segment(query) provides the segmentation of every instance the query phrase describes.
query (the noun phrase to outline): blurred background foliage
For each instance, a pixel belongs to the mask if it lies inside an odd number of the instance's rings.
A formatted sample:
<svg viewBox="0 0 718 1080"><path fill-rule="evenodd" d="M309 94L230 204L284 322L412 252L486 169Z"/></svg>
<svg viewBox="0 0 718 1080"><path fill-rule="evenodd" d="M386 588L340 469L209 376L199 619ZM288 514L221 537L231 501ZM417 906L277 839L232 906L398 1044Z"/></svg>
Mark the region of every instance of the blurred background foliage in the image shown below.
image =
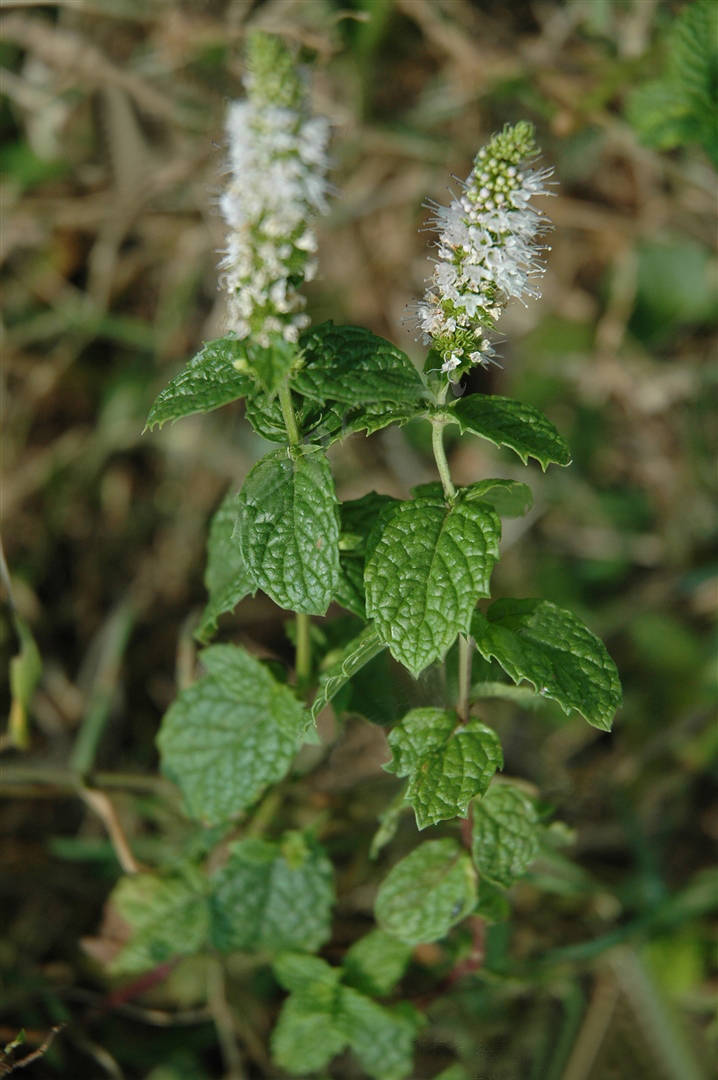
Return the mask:
<svg viewBox="0 0 718 1080"><path fill-rule="evenodd" d="M623 678L626 702L610 737L554 710L488 700L479 712L501 732L509 774L526 778L562 825L526 880L512 890L513 918L488 927L482 971L450 986L442 980L470 946L459 931L443 943L418 948L400 993L428 1007L431 1024L419 1038L415 1080L432 1077L458 1059L472 1079L580 1080L707 1077L718 1039L717 699L718 519L716 163L717 7L711 0L342 0L71 0L43 4L6 0L0 21L3 230L3 537L14 603L0 623L15 699L0 761L2 901L0 1046L24 1028L26 1042L0 1065L42 1048L29 1075L167 1079L281 1075L267 1060L266 1039L282 995L258 958L232 957L222 997L203 961L189 960L147 983L111 984L102 969L118 931L102 904L121 870L107 832L118 819L139 861L158 865L203 842L184 822L172 791L156 775L154 739L162 713L194 670L193 621L203 601L204 545L208 515L265 448L234 407L141 436L152 398L200 344L223 330L216 266L223 235L216 202L222 181L224 109L241 91L241 42L250 24L280 31L314 67L315 103L335 124L333 213L321 223L321 274L308 293L313 317L358 323L392 339L420 361L410 310L428 273L424 199L446 201L450 175L466 176L478 145L505 122L531 118L560 185L547 208L556 225L542 302L511 309L503 319L502 369L476 374L476 388L514 396L544 409L573 445L572 467L531 472L536 504L528 518L508 525L495 593L545 597L573 608L606 640ZM414 691L402 678L384 692L381 664L372 673L377 712L331 731L317 768L308 757L267 806L257 829L315 826L338 866L339 898L331 960L368 927L374 890L389 863L368 860L376 819L397 788L379 766L388 755L381 725L405 708ZM332 453L342 498L376 490L399 495L433 475L427 426L349 439ZM290 655L281 612L259 597L222 622L222 633L284 663ZM453 441L450 460L458 483L493 473L525 478L512 459L470 439ZM245 1070L222 1056L230 1025L239 1038ZM394 852L414 846L414 825L402 817ZM355 1064L342 1057L326 1076L358 1077ZM103 794L94 801L77 785L80 768Z"/></svg>

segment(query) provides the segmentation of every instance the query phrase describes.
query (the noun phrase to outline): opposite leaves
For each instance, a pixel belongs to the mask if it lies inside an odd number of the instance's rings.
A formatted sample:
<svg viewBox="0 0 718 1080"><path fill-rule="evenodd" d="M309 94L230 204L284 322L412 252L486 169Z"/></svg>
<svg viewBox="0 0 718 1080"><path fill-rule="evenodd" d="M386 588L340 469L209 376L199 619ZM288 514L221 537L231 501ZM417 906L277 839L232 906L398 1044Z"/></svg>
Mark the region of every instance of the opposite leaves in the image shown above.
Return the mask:
<svg viewBox="0 0 718 1080"><path fill-rule="evenodd" d="M319 958L288 954L277 959L274 969L278 980L290 994L282 1009L272 1036L273 1057L278 1064L292 1073L303 1075L324 1068L332 1058L349 1046L364 1069L374 1080L403 1080L411 1073L413 1043L418 1025L418 1017L410 1007L385 1008L353 988L342 984L342 969L333 968Z"/></svg>
<svg viewBox="0 0 718 1080"><path fill-rule="evenodd" d="M245 344L233 337L226 337L205 344L184 369L177 374L157 397L150 411L145 428L150 429L195 413L205 413L231 402L250 393L254 385L249 376L240 373L234 366L235 361L241 361L245 353Z"/></svg>
<svg viewBox="0 0 718 1080"><path fill-rule="evenodd" d="M497 446L511 448L526 465L528 458L533 457L540 463L544 471L550 463L569 465L571 458L570 448L552 423L536 408L505 397L474 394L458 399L449 406L449 416L458 422L462 433L469 433L485 438Z"/></svg>
<svg viewBox="0 0 718 1080"><path fill-rule="evenodd" d="M467 853L452 838L425 842L392 868L379 890L375 906L375 915L380 928L409 945L434 941L444 936L452 926L468 914L476 902L476 875Z"/></svg>
<svg viewBox="0 0 718 1080"><path fill-rule="evenodd" d="M621 702L621 688L616 667L603 644L574 614L547 601L502 599L492 605L486 615L476 612L472 621L471 632L478 650L487 661L494 657L515 683L525 680L539 693L558 702L567 714L572 710L580 712L590 724L602 730L609 731L614 714Z"/></svg>
<svg viewBox="0 0 718 1080"><path fill-rule="evenodd" d="M374 619L380 636L397 660L404 664L415 677L431 662L442 659L459 632L466 632L478 597L489 595L489 578L498 554L500 522L492 507L480 501L473 501L460 493L451 508L440 497L424 496L398 505L384 518L381 534L367 559L365 568L366 604L367 616Z"/></svg>
<svg viewBox="0 0 718 1080"><path fill-rule="evenodd" d="M163 771L182 791L189 816L206 824L218 824L234 818L259 797L266 786L283 778L299 745L304 741L309 717L289 688L277 682L266 668L242 649L229 645L215 645L203 651L199 656L209 673L182 692L165 715L158 739Z"/></svg>
<svg viewBox="0 0 718 1080"><path fill-rule="evenodd" d="M384 767L387 771L410 777L405 796L414 808L418 828L423 829L440 821L466 816L470 800L486 791L496 769L504 767L500 742L496 734L476 719L462 725L455 712L429 708L411 710L389 735L388 740L393 753L392 761Z"/></svg>
<svg viewBox="0 0 718 1080"><path fill-rule="evenodd" d="M272 452L255 465L246 478L238 502L237 536L241 555L254 588L261 588L282 608L308 614L324 614L332 600L339 575L339 528L336 497L330 467L325 455L318 447L297 448L291 455L285 450Z"/></svg>

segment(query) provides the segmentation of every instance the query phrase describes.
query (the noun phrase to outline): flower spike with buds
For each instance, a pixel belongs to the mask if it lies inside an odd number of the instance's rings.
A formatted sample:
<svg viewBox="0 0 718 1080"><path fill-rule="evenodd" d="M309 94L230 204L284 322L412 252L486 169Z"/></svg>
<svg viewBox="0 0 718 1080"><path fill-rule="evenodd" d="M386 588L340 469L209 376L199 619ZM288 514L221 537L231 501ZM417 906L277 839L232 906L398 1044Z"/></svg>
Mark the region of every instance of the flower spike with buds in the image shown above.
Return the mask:
<svg viewBox="0 0 718 1080"><path fill-rule="evenodd" d="M250 36L247 47L246 99L230 104L226 125L229 148L230 180L219 204L230 231L221 263L222 283L228 295L228 329L241 338L249 338L267 348L274 334L293 344L310 319L302 312L306 301L297 290L316 273L316 238L307 222L317 213L326 211L328 120L310 115L304 85L284 44L277 37L258 31Z"/></svg>
<svg viewBox="0 0 718 1080"><path fill-rule="evenodd" d="M442 359L441 371L455 381L472 366L496 362L489 335L510 298L540 297L535 279L545 273L541 255L545 249L536 240L550 228L549 220L529 205L532 196L549 194L545 185L552 173L552 169L532 169L529 164L538 155L531 123L524 121L507 127L480 150L460 195L447 208L431 202L428 206L434 212L429 224L439 230L438 255L425 297L418 305L419 322L427 344L431 343Z"/></svg>

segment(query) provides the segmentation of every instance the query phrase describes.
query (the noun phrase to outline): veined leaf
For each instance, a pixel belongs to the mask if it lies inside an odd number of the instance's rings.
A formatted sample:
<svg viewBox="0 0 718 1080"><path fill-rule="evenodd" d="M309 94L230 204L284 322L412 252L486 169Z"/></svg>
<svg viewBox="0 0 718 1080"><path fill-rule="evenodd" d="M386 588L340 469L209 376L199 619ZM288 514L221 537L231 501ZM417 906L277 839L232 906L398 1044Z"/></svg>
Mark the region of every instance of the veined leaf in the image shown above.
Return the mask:
<svg viewBox="0 0 718 1080"><path fill-rule="evenodd" d="M403 1080L411 1073L413 1041L420 1021L412 1007L385 1008L355 989L340 984L341 969L332 968L318 957L279 956L274 969L278 980L291 994L283 1006L272 1036L273 1059L292 1074L303 1074L323 1068L334 1056L350 1046L367 1073L376 1080Z"/></svg>
<svg viewBox="0 0 718 1080"><path fill-rule="evenodd" d="M487 794L473 803L472 846L472 855L480 876L507 888L516 880L521 877L538 853L540 828L536 808L530 799L517 787L507 784L498 784L492 786Z"/></svg>
<svg viewBox="0 0 718 1080"><path fill-rule="evenodd" d="M501 517L515 517L524 515L533 506L533 496L530 488L524 483L506 479L486 479L461 489L468 500L477 500L492 506L495 512Z"/></svg>
<svg viewBox="0 0 718 1080"><path fill-rule="evenodd" d="M275 394L280 385L289 374L293 366L298 360L300 353L298 346L288 342L279 334L274 334L270 345L262 346L248 339L242 357L235 362L238 371L251 377L265 393L271 396Z"/></svg>
<svg viewBox="0 0 718 1080"><path fill-rule="evenodd" d="M343 965L346 980L357 989L373 996L384 996L389 994L406 970L411 954L411 948L405 943L379 929L371 931L352 945L345 955Z"/></svg>
<svg viewBox="0 0 718 1080"><path fill-rule="evenodd" d="M322 848L304 839L301 833L289 833L280 844L249 837L232 846L226 864L210 878L211 939L215 947L224 951L239 950L261 950L275 952L289 949L315 951L329 938L331 931L331 908L334 901L333 868Z"/></svg>
<svg viewBox="0 0 718 1080"><path fill-rule="evenodd" d="M321 675L316 696L311 708L312 716L315 720L321 710L358 671L384 648L375 627L371 623L346 646L338 660Z"/></svg>
<svg viewBox="0 0 718 1080"><path fill-rule="evenodd" d="M497 768L503 768L503 757L500 742L495 732L475 719L463 725L455 712L431 708L421 708L410 711L387 737L393 754L392 761L384 767L387 771L410 777L405 798L414 808L418 829L423 829L440 821L465 816L472 798L485 792Z"/></svg>
<svg viewBox="0 0 718 1080"><path fill-rule="evenodd" d="M398 505L398 500L372 491L360 498L342 503L340 509L341 530L339 543L340 553L340 571L335 600L361 618L366 619L364 579L364 567L371 534L376 531L377 524L385 519L388 510Z"/></svg>
<svg viewBox="0 0 718 1080"><path fill-rule="evenodd" d="M448 406L448 415L458 422L462 433L470 433L484 438L496 445L511 448L526 465L529 456L535 458L545 471L549 463L564 465L570 464L571 454L568 445L553 425L538 409L506 397L472 394L458 399Z"/></svg>
<svg viewBox="0 0 718 1080"><path fill-rule="evenodd" d="M281 608L311 614L324 614L333 598L339 575L339 527L336 497L330 467L324 453L318 447L302 447L289 454L286 450L272 452L259 461L248 474L240 494L237 532L241 554L254 588L262 588Z"/></svg>
<svg viewBox="0 0 718 1080"><path fill-rule="evenodd" d="M502 599L492 604L486 615L476 612L472 621L471 633L482 656L487 660L494 658L516 684L526 680L539 693L556 701L568 714L572 709L580 712L590 724L602 730L610 730L613 717L621 702L621 686L615 665L602 642L572 613L547 601L531 599Z"/></svg>
<svg viewBox="0 0 718 1080"><path fill-rule="evenodd" d="M342 426L344 422L346 410L344 406L320 403L293 393L292 400L297 425L302 438L310 438L314 443L324 442L328 445L333 441L343 437ZM277 396L271 397L260 389L247 398L245 414L246 418L256 432L270 442L287 443L287 432L280 404Z"/></svg>
<svg viewBox="0 0 718 1080"><path fill-rule="evenodd" d="M321 402L339 402L349 406L374 406L380 402L399 403L420 401L425 392L421 377L405 353L389 342L360 327L352 326L337 327L330 321L311 329L302 335L300 343L304 353L305 365L292 379L292 387L306 396Z"/></svg>
<svg viewBox="0 0 718 1080"><path fill-rule="evenodd" d="M498 555L500 523L494 511L480 502L464 498L461 492L451 508L440 498L422 497L398 505L385 519L380 537L366 561L365 572L367 616L374 619L380 636L397 660L404 664L416 678L430 662L442 659L459 632L466 632L478 597L488 595L490 575Z"/></svg>
<svg viewBox="0 0 718 1080"><path fill-rule="evenodd" d="M255 386L250 378L236 369L234 363L244 359L246 348L245 343L229 336L205 344L192 360L170 382L155 400L148 417L145 430L196 413L206 413L249 394Z"/></svg>
<svg viewBox="0 0 718 1080"><path fill-rule="evenodd" d="M469 858L456 841L449 838L425 842L394 866L379 889L375 907L376 920L380 928L410 945L433 941L443 937L453 925L468 914L476 902L476 877Z"/></svg>
<svg viewBox="0 0 718 1080"><path fill-rule="evenodd" d="M113 891L111 901L119 914L131 927L131 937L111 965L113 974L132 974L148 970L179 956L190 955L200 950L206 943L209 925L209 917L206 898L206 880L197 867L186 865L178 871L166 876L146 873L123 877Z"/></svg>
<svg viewBox="0 0 718 1080"><path fill-rule="evenodd" d="M411 1074L413 1061L413 1045L419 1023L419 1015L410 1007L386 1008L350 987L341 987L340 995L339 1027L344 1033L353 1052L368 1075L376 1080L403 1080Z"/></svg>
<svg viewBox="0 0 718 1080"><path fill-rule="evenodd" d="M238 514L238 496L235 491L227 494L213 517L210 525L207 549L207 563L204 580L209 594L209 599L202 615L195 637L205 643L216 630L219 616L234 609L239 602L253 590L239 547L237 539L233 536Z"/></svg>
<svg viewBox="0 0 718 1080"><path fill-rule="evenodd" d="M230 645L215 645L201 652L201 659L209 673L182 692L165 715L158 738L163 771L182 791L189 816L207 824L218 824L233 818L257 799L267 785L283 778L297 749L305 739L309 716L288 687L276 682L267 668L240 648Z"/></svg>

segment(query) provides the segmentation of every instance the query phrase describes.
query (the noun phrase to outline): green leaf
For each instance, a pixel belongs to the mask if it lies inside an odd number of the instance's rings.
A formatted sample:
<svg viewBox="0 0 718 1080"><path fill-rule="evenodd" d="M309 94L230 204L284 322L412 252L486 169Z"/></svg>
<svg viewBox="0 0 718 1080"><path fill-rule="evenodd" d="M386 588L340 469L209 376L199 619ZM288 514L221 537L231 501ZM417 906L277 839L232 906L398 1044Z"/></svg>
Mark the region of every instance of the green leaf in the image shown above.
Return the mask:
<svg viewBox="0 0 718 1080"><path fill-rule="evenodd" d="M170 382L155 400L148 417L145 431L195 413L205 413L245 396L252 391L254 384L248 376L239 372L233 364L244 361L246 347L245 343L229 336L205 344L196 356Z"/></svg>
<svg viewBox="0 0 718 1080"><path fill-rule="evenodd" d="M347 981L359 990L372 996L384 996L389 994L406 970L411 954L411 946L378 929L371 931L352 945L345 955L343 966Z"/></svg>
<svg viewBox="0 0 718 1080"><path fill-rule="evenodd" d="M380 537L366 561L365 574L367 616L374 619L380 636L397 660L404 664L415 677L432 661L441 660L459 632L467 632L477 597L489 595L489 578L498 554L500 522L493 510L480 502L464 498L461 491L451 508L440 498L422 497L399 505L385 518Z"/></svg>
<svg viewBox="0 0 718 1080"><path fill-rule="evenodd" d="M504 479L487 479L461 489L467 499L480 501L491 506L500 517L514 517L523 516L533 506L533 496L530 488L525 483Z"/></svg>
<svg viewBox="0 0 718 1080"><path fill-rule="evenodd" d="M131 938L111 964L113 974L132 974L148 970L180 956L187 956L198 951L205 945L209 927L209 915L205 896L206 880L197 867L185 865L182 869L167 876L145 873L123 877L113 891L110 901L120 916L131 928Z"/></svg>
<svg viewBox="0 0 718 1080"><path fill-rule="evenodd" d="M289 374L300 355L297 345L287 342L280 334L274 334L270 345L265 347L250 340L246 341L243 355L236 363L237 369L257 382L262 390L271 397L275 394L280 385Z"/></svg>
<svg viewBox="0 0 718 1080"><path fill-rule="evenodd" d="M204 581L209 594L209 600L204 610L195 636L202 642L207 641L216 630L219 616L234 609L239 602L253 590L240 552L238 540L233 536L238 514L238 495L233 492L227 495L214 515L210 525L207 549L208 553Z"/></svg>
<svg viewBox="0 0 718 1080"><path fill-rule="evenodd" d="M405 798L414 808L417 826L420 830L444 820L466 816L471 798L485 792L497 768L503 768L503 757L500 742L495 732L475 719L463 725L455 712L431 708L421 708L410 711L387 737L393 754L392 761L384 767L387 771L410 777Z"/></svg>
<svg viewBox="0 0 718 1080"><path fill-rule="evenodd" d="M339 528L336 497L330 467L325 455L318 447L299 448L290 456L286 450L272 452L259 461L248 474L239 497L237 532L241 553L254 588L262 588L281 608L309 614L324 614L333 598L339 576Z"/></svg>
<svg viewBox="0 0 718 1080"><path fill-rule="evenodd" d="M290 689L274 680L267 668L240 648L230 645L215 645L203 651L199 656L210 673L183 691L164 717L158 739L163 771L182 791L189 816L206 824L217 824L234 818L259 797L266 786L283 778L299 745L304 741L309 717Z"/></svg>
<svg viewBox="0 0 718 1080"><path fill-rule="evenodd" d="M371 623L344 648L334 664L321 675L316 696L311 709L312 716L315 720L321 710L357 672L384 648L375 628Z"/></svg>
<svg viewBox="0 0 718 1080"><path fill-rule="evenodd" d="M352 988L342 987L340 993L339 1025L364 1070L376 1080L403 1080L412 1072L413 1058L413 1045L418 1025L418 1017L414 1010L399 1007L392 1009L382 1006Z"/></svg>
<svg viewBox="0 0 718 1080"><path fill-rule="evenodd" d="M305 365L293 378L292 387L306 396L322 402L339 402L349 406L374 406L380 402L399 403L420 401L425 393L421 377L405 353L387 341L362 328L353 326L337 327L330 321L313 328L302 335L300 343L304 353Z"/></svg>
<svg viewBox="0 0 718 1080"><path fill-rule="evenodd" d="M343 437L342 427L346 411L344 406L321 404L293 393L291 399L298 428L302 438L309 437L316 443L326 440L330 442ZM246 418L257 433L269 441L287 445L287 433L283 415L278 398L258 390L247 398L245 413Z"/></svg>
<svg viewBox="0 0 718 1080"><path fill-rule="evenodd" d="M531 800L518 788L508 784L493 785L484 797L473 804L472 855L480 877L507 888L516 880L522 876L538 852L540 828L537 811Z"/></svg>
<svg viewBox="0 0 718 1080"><path fill-rule="evenodd" d="M382 849L393 839L396 834L402 812L408 809L405 798L405 792L403 787L379 816L379 826L372 839L369 855L372 860L377 858Z"/></svg>
<svg viewBox="0 0 718 1080"><path fill-rule="evenodd" d="M476 901L476 877L469 858L456 841L449 838L425 842L392 868L379 890L375 906L376 919L380 928L410 945L434 941L444 936L452 926L468 914Z"/></svg>
<svg viewBox="0 0 718 1080"><path fill-rule="evenodd" d="M282 986L291 992L291 996L285 1001L271 1037L272 1056L277 1064L295 1074L304 1074L322 1068L346 1047L346 1036L336 1023L338 1004L340 969L333 969L320 958L285 954L277 959L274 965L275 975Z"/></svg>
<svg viewBox="0 0 718 1080"><path fill-rule="evenodd" d="M514 682L528 681L539 694L557 701L566 713L576 709L592 725L604 731L610 730L613 717L622 700L620 681L615 665L602 642L572 613L547 601L531 599L502 599L492 604L486 615L475 612L471 632L481 656L488 660L494 657Z"/></svg>
<svg viewBox="0 0 718 1080"><path fill-rule="evenodd" d="M339 984L341 970L332 968L320 959L286 954L279 957L274 967L278 981L292 993L283 1006L272 1036L273 1059L293 1074L303 1074L322 1068L349 1044L366 1071L377 1080L403 1080L412 1069L412 1046L419 1020L413 1009L405 1007L390 1009L382 1007L354 989Z"/></svg>
<svg viewBox="0 0 718 1080"><path fill-rule="evenodd" d="M232 845L226 864L211 877L210 909L212 914L212 944L223 951L242 950L263 950L274 952L292 949L314 952L331 936L331 908L334 901L333 868L322 848L304 839L301 833L289 833L281 845L252 837Z"/></svg>
<svg viewBox="0 0 718 1080"><path fill-rule="evenodd" d="M364 569L371 534L384 519L390 509L398 505L398 501L390 497L373 491L358 499L346 501L340 505L341 530L339 543L340 553L340 574L335 596L336 601L362 619L366 618L365 604Z"/></svg>
<svg viewBox="0 0 718 1080"><path fill-rule="evenodd" d="M570 449L552 423L536 408L505 397L473 394L458 399L448 407L448 414L459 423L462 433L470 433L484 438L498 446L511 448L526 465L529 457L535 458L545 471L549 463L568 465L571 459Z"/></svg>

